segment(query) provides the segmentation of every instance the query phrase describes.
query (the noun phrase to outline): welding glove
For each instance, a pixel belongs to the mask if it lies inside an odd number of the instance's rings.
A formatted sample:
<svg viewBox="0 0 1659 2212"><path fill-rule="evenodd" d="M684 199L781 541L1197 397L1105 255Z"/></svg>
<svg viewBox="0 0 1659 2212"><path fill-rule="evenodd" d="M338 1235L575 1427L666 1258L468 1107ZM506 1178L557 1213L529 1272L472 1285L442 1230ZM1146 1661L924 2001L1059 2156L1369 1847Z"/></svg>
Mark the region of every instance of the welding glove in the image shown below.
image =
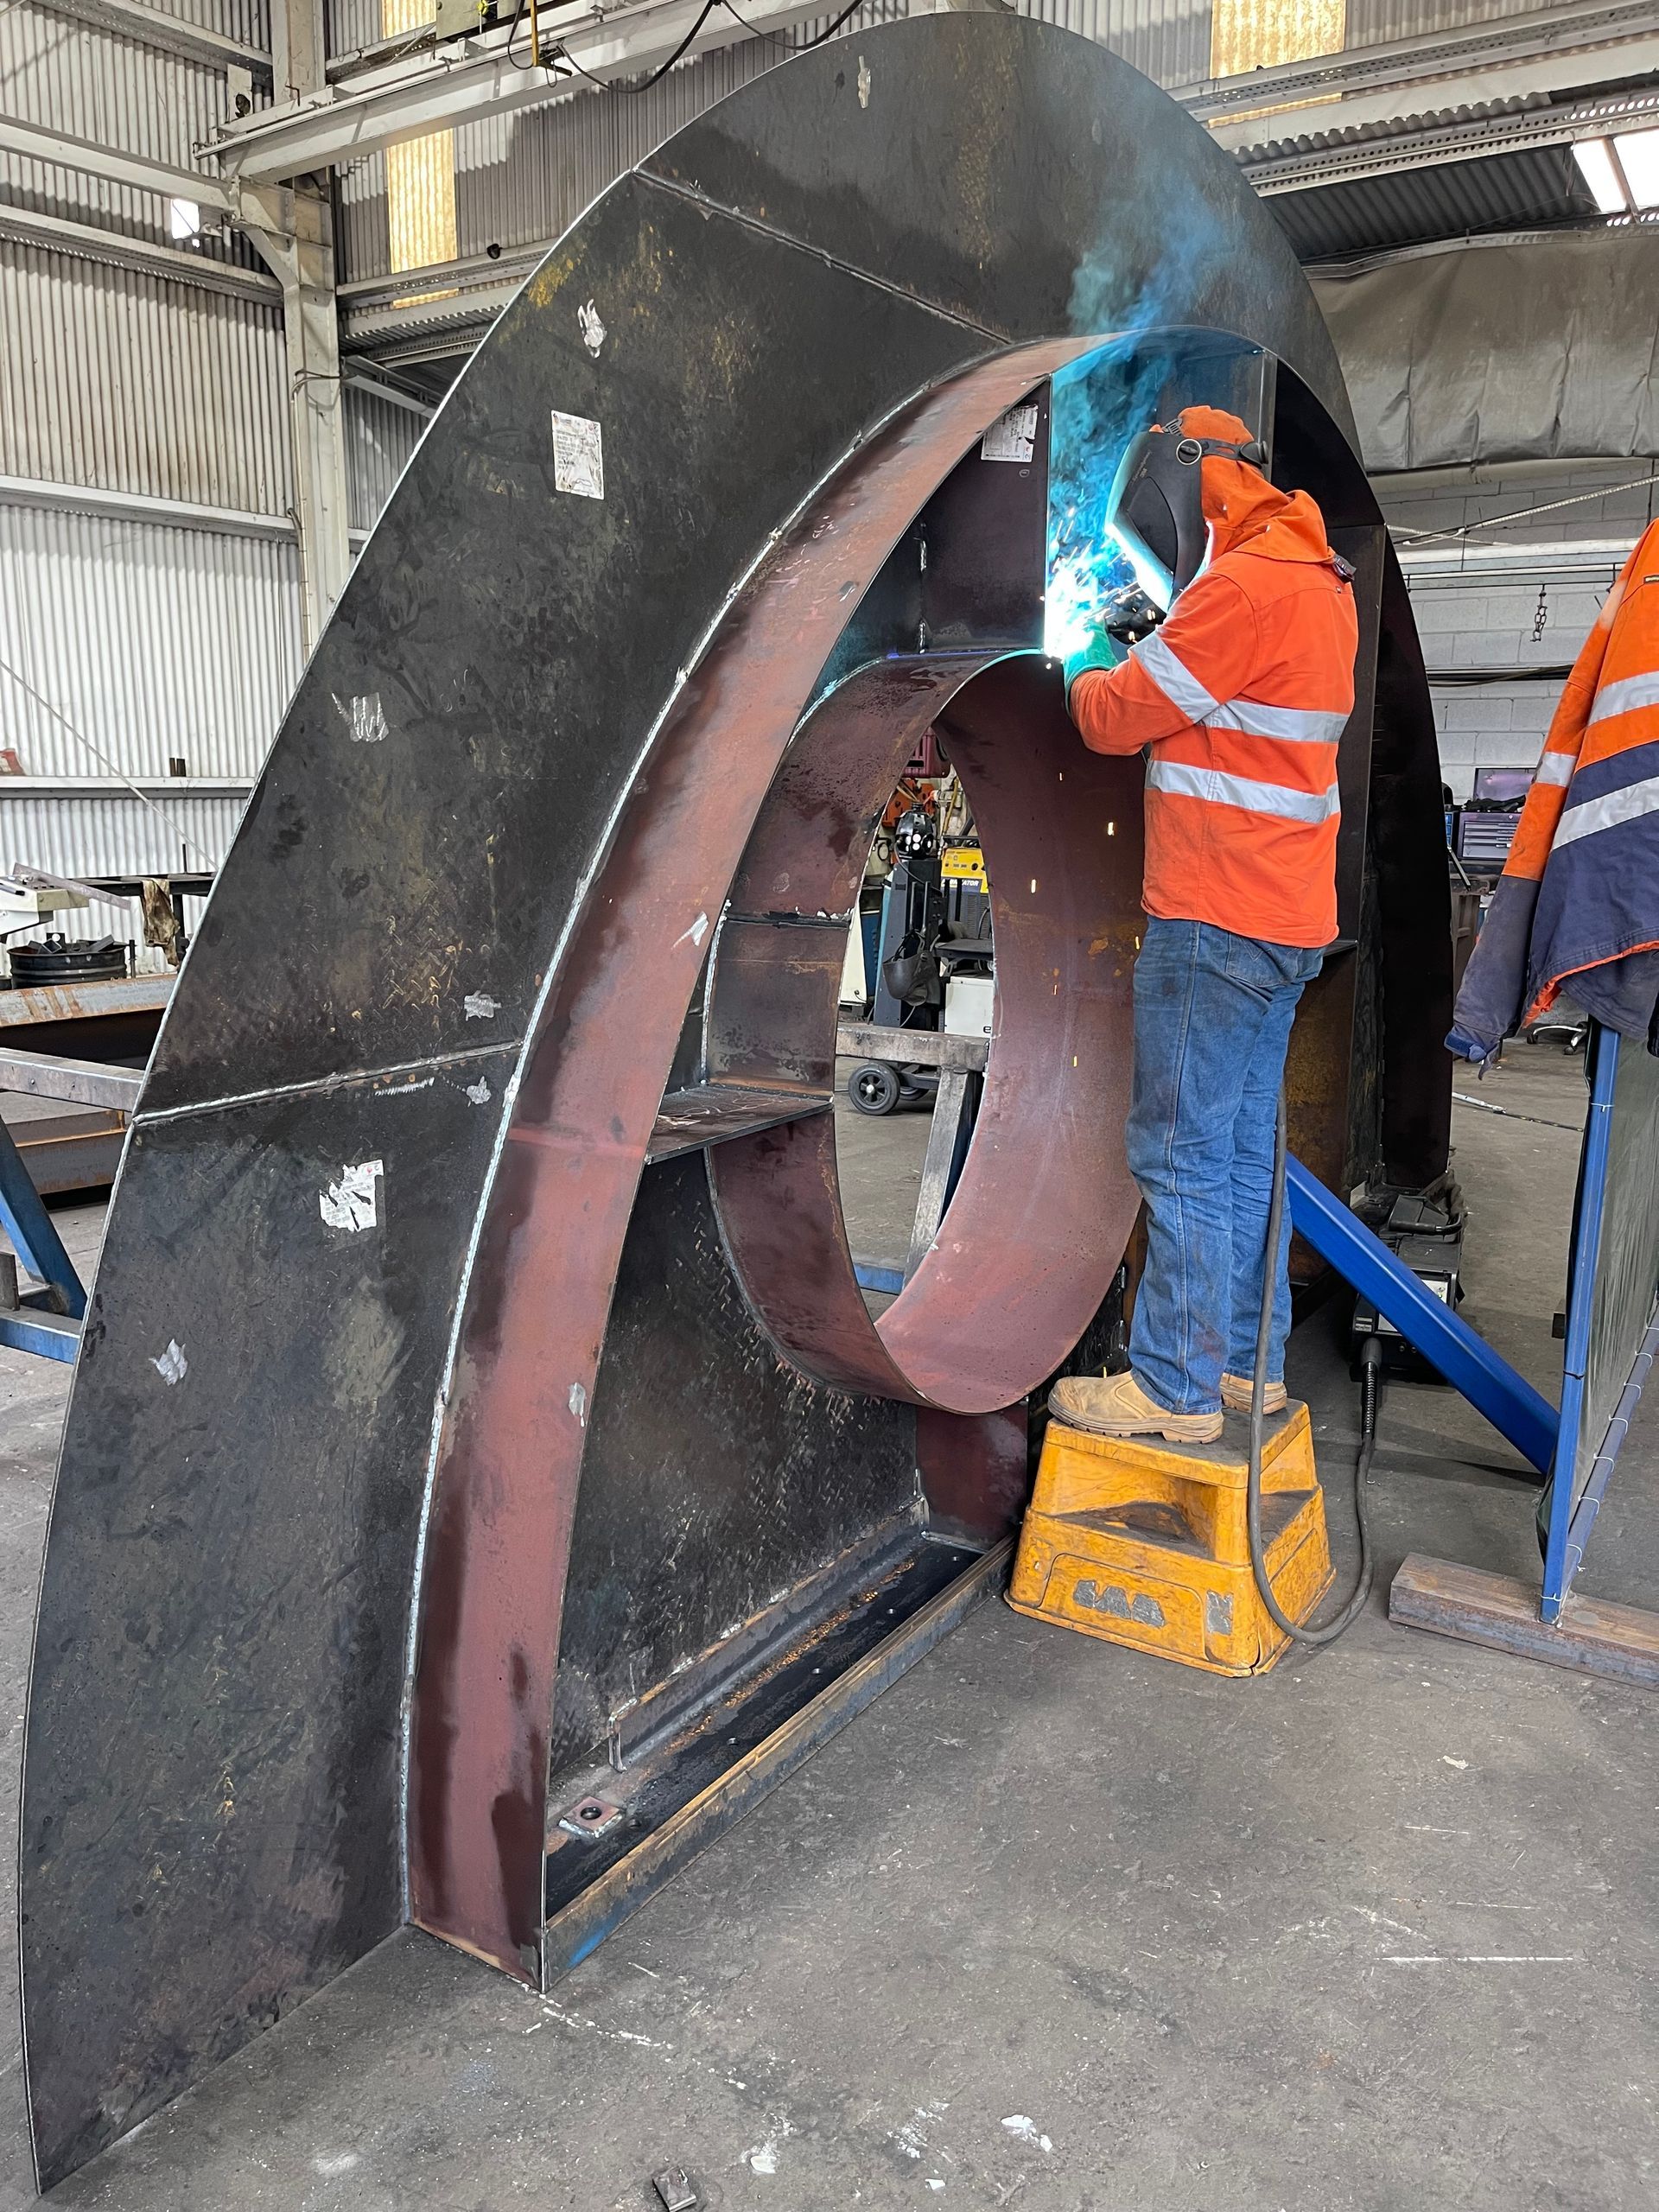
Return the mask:
<svg viewBox="0 0 1659 2212"><path fill-rule="evenodd" d="M1127 648L1103 629L1092 630L1083 642L1063 659L1065 685L1067 697L1076 677L1086 669L1111 670L1127 658Z"/></svg>

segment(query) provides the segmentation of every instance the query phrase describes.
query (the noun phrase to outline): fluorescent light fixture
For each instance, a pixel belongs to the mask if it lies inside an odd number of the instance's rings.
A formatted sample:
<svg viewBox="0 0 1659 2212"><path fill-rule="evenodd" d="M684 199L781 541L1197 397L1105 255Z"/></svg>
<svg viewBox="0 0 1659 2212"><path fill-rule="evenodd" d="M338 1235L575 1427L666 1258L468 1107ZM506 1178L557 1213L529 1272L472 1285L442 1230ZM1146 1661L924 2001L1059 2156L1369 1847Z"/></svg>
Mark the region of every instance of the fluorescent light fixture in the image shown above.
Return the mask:
<svg viewBox="0 0 1659 2212"><path fill-rule="evenodd" d="M1572 149L1574 160L1601 213L1608 215L1626 213L1629 204L1607 141L1604 137L1576 141Z"/></svg>
<svg viewBox="0 0 1659 2212"><path fill-rule="evenodd" d="M175 242L188 241L199 236L203 229L200 205L181 198L172 198L168 207L168 224L170 236Z"/></svg>
<svg viewBox="0 0 1659 2212"><path fill-rule="evenodd" d="M1613 146L1631 199L1637 209L1659 207L1659 128L1614 136Z"/></svg>

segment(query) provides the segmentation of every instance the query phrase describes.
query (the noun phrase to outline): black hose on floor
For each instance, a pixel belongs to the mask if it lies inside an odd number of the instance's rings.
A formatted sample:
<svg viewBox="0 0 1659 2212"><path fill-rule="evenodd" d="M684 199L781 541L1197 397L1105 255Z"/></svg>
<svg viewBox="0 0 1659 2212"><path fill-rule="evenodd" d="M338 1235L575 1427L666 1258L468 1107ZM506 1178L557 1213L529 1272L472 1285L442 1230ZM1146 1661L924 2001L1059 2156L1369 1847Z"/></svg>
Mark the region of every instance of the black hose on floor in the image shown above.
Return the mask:
<svg viewBox="0 0 1659 2212"><path fill-rule="evenodd" d="M1374 1573L1367 1497L1375 1443L1382 1342L1373 1334L1362 1347L1362 1429L1354 1479L1355 1516L1359 1536L1360 1571L1354 1592L1335 1618L1317 1628L1297 1624L1283 1611L1273 1590L1267 1570L1261 1527L1261 1490L1267 1376L1278 1255L1285 1206L1287 1135L1283 1091L1278 1102L1273 1183L1267 1232L1262 1299L1257 1328L1249 1424L1247 1502L1248 1535L1253 1575L1266 1611L1281 1630L1299 1643L1316 1647L1330 1643L1342 1634L1363 1609L1371 1591Z"/></svg>

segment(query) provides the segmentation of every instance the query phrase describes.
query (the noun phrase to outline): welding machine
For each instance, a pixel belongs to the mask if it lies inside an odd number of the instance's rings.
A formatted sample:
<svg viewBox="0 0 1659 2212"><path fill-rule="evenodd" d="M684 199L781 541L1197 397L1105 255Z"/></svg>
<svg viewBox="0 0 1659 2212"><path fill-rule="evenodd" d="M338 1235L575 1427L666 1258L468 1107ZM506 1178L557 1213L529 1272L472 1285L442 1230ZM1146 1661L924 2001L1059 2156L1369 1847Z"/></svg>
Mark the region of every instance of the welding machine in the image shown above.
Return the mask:
<svg viewBox="0 0 1659 2212"><path fill-rule="evenodd" d="M1395 1198L1377 1236L1432 1294L1454 1311L1463 1297L1460 1276L1465 1216L1458 1186L1452 1184L1443 1194L1432 1197L1408 1193ZM1351 1328L1357 1356L1368 1340L1377 1340L1387 1371L1408 1379L1440 1382L1440 1373L1379 1311L1372 1300L1362 1295L1356 1301Z"/></svg>

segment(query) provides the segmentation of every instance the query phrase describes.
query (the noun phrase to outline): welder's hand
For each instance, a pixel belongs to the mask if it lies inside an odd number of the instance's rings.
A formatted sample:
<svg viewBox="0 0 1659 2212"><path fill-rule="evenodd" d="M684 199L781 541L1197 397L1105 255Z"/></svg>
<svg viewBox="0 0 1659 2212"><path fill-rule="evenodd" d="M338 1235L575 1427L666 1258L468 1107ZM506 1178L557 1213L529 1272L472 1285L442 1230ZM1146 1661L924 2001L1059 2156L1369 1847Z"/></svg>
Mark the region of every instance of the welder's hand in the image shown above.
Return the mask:
<svg viewBox="0 0 1659 2212"><path fill-rule="evenodd" d="M1109 595L1102 607L1101 625L1107 635L1123 646L1132 645L1150 634L1165 620L1165 613L1139 584L1124 587Z"/></svg>
<svg viewBox="0 0 1659 2212"><path fill-rule="evenodd" d="M1068 696L1075 678L1086 669L1109 670L1119 664L1126 657L1125 648L1103 630L1096 630L1064 658L1063 664L1065 690Z"/></svg>

